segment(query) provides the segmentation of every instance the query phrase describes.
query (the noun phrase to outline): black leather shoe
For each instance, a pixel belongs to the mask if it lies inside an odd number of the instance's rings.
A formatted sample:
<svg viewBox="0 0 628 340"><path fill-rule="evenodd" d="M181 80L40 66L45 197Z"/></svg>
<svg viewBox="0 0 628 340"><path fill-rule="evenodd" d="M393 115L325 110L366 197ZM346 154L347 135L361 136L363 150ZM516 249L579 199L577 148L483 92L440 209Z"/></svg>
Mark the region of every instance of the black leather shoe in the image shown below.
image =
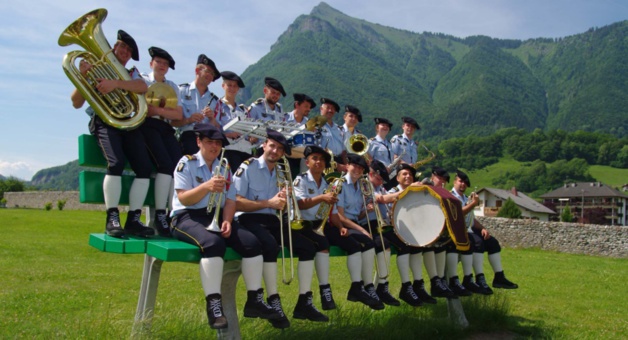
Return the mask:
<svg viewBox="0 0 628 340"><path fill-rule="evenodd" d="M125 225L124 230L126 234L144 237L154 235L155 232L154 229L148 227L143 224L140 219L141 215L141 209L138 209L134 211L129 211Z"/></svg>
<svg viewBox="0 0 628 340"><path fill-rule="evenodd" d="M396 306L400 306L400 301L396 299L390 294L389 288L389 284L390 283L386 282L384 283L380 283L377 287L376 292L382 302L387 305Z"/></svg>
<svg viewBox="0 0 628 340"><path fill-rule="evenodd" d="M436 304L437 300L427 293L425 289L424 280L422 279L420 280L414 280L413 287L413 289L416 294L422 302L430 304Z"/></svg>
<svg viewBox="0 0 628 340"><path fill-rule="evenodd" d="M323 285L319 286L322 308L324 310L331 310L336 309L336 305L334 300L330 286L330 284L326 284L328 285Z"/></svg>
<svg viewBox="0 0 628 340"><path fill-rule="evenodd" d="M110 236L119 238L124 237L125 233L121 226L119 212L118 208L111 208L107 210L106 223L106 234Z"/></svg>
<svg viewBox="0 0 628 340"><path fill-rule="evenodd" d="M508 280L505 276L504 272L502 271L500 272L496 272L495 275L492 286L495 288L513 289L517 289L518 285Z"/></svg>
<svg viewBox="0 0 628 340"><path fill-rule="evenodd" d="M347 300L354 302L360 302L374 309L376 309L371 306L378 306L381 302L374 299L366 292L362 283L363 282L352 282L350 290L348 291Z"/></svg>
<svg viewBox="0 0 628 340"><path fill-rule="evenodd" d="M423 305L423 304L415 292L410 282L404 282L406 283L402 283L402 285L399 296L401 300L402 300L410 305L414 307L418 307Z"/></svg>
<svg viewBox="0 0 628 340"><path fill-rule="evenodd" d="M459 282L458 276L454 276L449 279L449 286L452 291L458 296L471 296L472 292L465 289L463 285Z"/></svg>
<svg viewBox="0 0 628 340"><path fill-rule="evenodd" d="M293 313L293 318L298 319L306 319L311 321L320 322L328 322L329 318L325 315L320 312L313 304L312 292L307 292L307 293L299 295L298 301Z"/></svg>
<svg viewBox="0 0 628 340"><path fill-rule="evenodd" d="M451 298L455 298L457 297L447 286L442 279L437 276L436 276L431 279L431 292L430 292L432 297Z"/></svg>
<svg viewBox="0 0 628 340"><path fill-rule="evenodd" d="M277 312L269 305L264 301L263 296L263 289L261 288L256 291L247 291L247 300L244 307L244 317L252 318L273 319L278 319L282 316Z"/></svg>
<svg viewBox="0 0 628 340"><path fill-rule="evenodd" d="M221 294L211 294L206 297L207 306L206 308L208 319L209 326L213 329L224 329L228 327L227 319L224 315L221 300Z"/></svg>
<svg viewBox="0 0 628 340"><path fill-rule="evenodd" d="M487 295L492 295L493 291L487 283L485 277L484 273L476 275L476 283L480 288L480 294Z"/></svg>
<svg viewBox="0 0 628 340"><path fill-rule="evenodd" d="M473 274L468 275L464 276L462 284L466 290L476 294L482 294L482 288L476 284L473 280Z"/></svg>
<svg viewBox="0 0 628 340"><path fill-rule="evenodd" d="M270 322L274 328L284 329L290 327L290 322L286 316L282 308L280 298L278 294L274 294L267 298L268 304L281 316L278 318L269 319L269 323Z"/></svg>
<svg viewBox="0 0 628 340"><path fill-rule="evenodd" d="M164 237L170 237L171 235L170 222L169 224L168 216L166 212L166 210L156 210L155 215L155 227L157 230L158 235Z"/></svg>
<svg viewBox="0 0 628 340"><path fill-rule="evenodd" d="M377 301L377 303L368 307L370 307L375 310L380 310L385 308L384 304L383 303L379 297L374 286L372 283L367 285L364 288L368 295L372 298Z"/></svg>

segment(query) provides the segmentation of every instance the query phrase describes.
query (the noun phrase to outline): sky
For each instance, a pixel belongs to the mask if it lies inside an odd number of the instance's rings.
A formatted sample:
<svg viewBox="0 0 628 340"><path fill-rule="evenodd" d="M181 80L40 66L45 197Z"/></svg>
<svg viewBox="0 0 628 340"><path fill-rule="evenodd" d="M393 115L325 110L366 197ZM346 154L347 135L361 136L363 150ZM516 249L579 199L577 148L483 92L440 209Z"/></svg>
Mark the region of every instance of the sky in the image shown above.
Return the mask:
<svg viewBox="0 0 628 340"><path fill-rule="evenodd" d="M83 109L73 109L70 98L73 87L61 68L62 57L68 52L83 49L77 45L61 47L56 43L62 31L72 22L93 9L106 8L109 13L101 28L112 46L115 42L117 30L121 28L134 37L139 46L140 62L131 60L127 66L136 65L141 72L150 72L148 47L157 46L167 50L176 61L176 70L170 70L166 77L178 84L193 81L196 58L202 53L210 57L221 71L229 70L240 74L270 51L270 47L298 16L309 14L320 0L288 0L170 1L162 0L108 1L74 0L52 1L32 0L23 3L19 1L3 1L0 5L0 162L0 175L28 180L39 170L65 164L78 158L78 136L88 132L88 118ZM397 0L380 1L370 0L326 0L327 4L349 16L374 23L419 33L426 32L443 33L462 38L476 34L505 39L556 38L582 33L593 27L600 27L628 19L628 1L622 0ZM219 81L210 86L211 91L222 94Z"/></svg>

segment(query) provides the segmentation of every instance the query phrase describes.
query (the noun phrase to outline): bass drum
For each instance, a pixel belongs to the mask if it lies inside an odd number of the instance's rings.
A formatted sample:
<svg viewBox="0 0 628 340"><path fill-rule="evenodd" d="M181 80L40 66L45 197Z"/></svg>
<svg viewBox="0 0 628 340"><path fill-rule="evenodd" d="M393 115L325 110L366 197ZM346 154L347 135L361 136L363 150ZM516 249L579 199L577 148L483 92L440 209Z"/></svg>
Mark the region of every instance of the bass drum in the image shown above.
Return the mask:
<svg viewBox="0 0 628 340"><path fill-rule="evenodd" d="M305 147L311 145L316 145L316 140L314 132L305 131L297 134L288 140L288 142L291 146L291 155L286 157L293 158L304 158L304 153Z"/></svg>
<svg viewBox="0 0 628 340"><path fill-rule="evenodd" d="M414 187L409 187L401 194L393 205L392 218L394 231L401 240L409 246L420 247L440 247L454 240L457 249L464 251L469 249L470 244L464 222L460 201L444 189L425 185Z"/></svg>

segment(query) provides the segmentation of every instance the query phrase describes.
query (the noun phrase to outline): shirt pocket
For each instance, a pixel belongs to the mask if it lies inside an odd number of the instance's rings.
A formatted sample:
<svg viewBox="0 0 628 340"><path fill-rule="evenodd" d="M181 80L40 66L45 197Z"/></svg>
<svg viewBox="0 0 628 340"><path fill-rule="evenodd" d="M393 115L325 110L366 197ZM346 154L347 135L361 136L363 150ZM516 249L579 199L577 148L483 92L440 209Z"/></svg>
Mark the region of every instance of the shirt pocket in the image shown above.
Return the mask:
<svg viewBox="0 0 628 340"><path fill-rule="evenodd" d="M275 184L269 185L263 180L255 179L250 181L249 182L249 192L248 197L254 200L267 199L273 196L277 192Z"/></svg>

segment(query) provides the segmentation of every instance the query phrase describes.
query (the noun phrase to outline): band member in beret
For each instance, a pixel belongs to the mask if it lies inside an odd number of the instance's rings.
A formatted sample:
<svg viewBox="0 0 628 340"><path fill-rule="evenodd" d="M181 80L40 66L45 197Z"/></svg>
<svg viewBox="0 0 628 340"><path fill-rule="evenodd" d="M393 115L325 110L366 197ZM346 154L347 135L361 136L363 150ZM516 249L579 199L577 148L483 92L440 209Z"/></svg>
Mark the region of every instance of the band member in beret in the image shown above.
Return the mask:
<svg viewBox="0 0 628 340"><path fill-rule="evenodd" d="M193 131L194 124L199 123L209 123L217 127L221 126L215 118L215 109L220 99L208 89L210 84L221 76L214 62L204 54L200 54L197 59L197 63L195 69L195 78L192 82L179 85L181 105L183 109L183 119L179 121L173 121L172 125L176 127L183 153L190 155L195 153L199 150L196 141L196 137Z"/></svg>
<svg viewBox="0 0 628 340"><path fill-rule="evenodd" d="M152 161L157 171L154 184L155 214L155 227L160 236L170 236L170 231L168 217L166 210L169 200L172 196L173 180L173 173L176 165L182 154L181 148L175 136L175 129L170 125L171 121L181 120L183 116L183 109L179 104L179 88L175 83L165 77L170 67L174 70L175 62L168 52L158 47L150 47L148 51L151 58L150 67L153 71L148 74L141 74L149 87L147 97L153 96L150 86L156 83L165 83L173 89L175 97L170 99L174 100L175 107L166 107L164 103L153 103L148 106L148 117L140 127Z"/></svg>
<svg viewBox="0 0 628 340"><path fill-rule="evenodd" d="M296 123L300 125L305 124L308 120L309 112L317 106L315 102L312 98L305 94L299 93L293 93L294 103L294 110L286 114L287 115L285 121L291 123Z"/></svg>
<svg viewBox="0 0 628 340"><path fill-rule="evenodd" d="M393 174L393 180L386 183L385 187L387 190L393 187L397 184L396 179L394 176L396 173L396 169L391 169L393 159L393 155L391 149L391 145L386 137L392 128L393 124L387 118L374 118L376 136L369 139L369 145L367 151L367 153L371 159L376 159L383 163L387 167L387 171Z"/></svg>
<svg viewBox="0 0 628 340"><path fill-rule="evenodd" d="M338 197L337 208L339 218L342 224L342 228L326 228L325 233L331 244L339 247L347 253L347 265L351 281L351 285L347 297L349 301L358 301L375 310L382 310L385 306L375 293L374 289L368 293L364 286L373 287L373 271L375 256L375 244L370 233L358 223L359 216L362 212L364 207L362 188L359 182L363 175L368 173L368 166L364 158L358 155L349 153L347 157L348 161L348 171L344 177L341 191Z"/></svg>
<svg viewBox="0 0 628 340"><path fill-rule="evenodd" d="M467 188L470 187L470 180L467 174L457 169L451 193L462 202L462 209L465 216L465 222L468 228L469 238L471 240L473 253L472 258L472 266L476 276L475 283L481 290L476 292L482 294L489 295L493 293L491 289L486 282L485 276L483 272L483 253L487 251L489 260L495 274L492 285L495 288L517 289L518 285L508 280L505 276L502 265L501 256L501 247L498 240L491 236L487 229L474 217L473 209L479 204L479 199L476 193L473 191L469 197L464 194ZM463 284L469 286L472 279L471 266L468 265L468 261L462 261L464 277ZM448 267L450 264L450 254L448 254Z"/></svg>
<svg viewBox="0 0 628 340"><path fill-rule="evenodd" d="M173 236L182 241L198 246L201 255L200 266L201 281L205 296L208 321L211 328L219 329L227 328L227 320L223 313L221 295L221 283L226 247L230 247L242 256L242 273L247 290L247 299L244 309L244 316L267 319L280 318L279 314L263 300L262 277L262 250L261 245L255 236L233 220L235 211L235 187L229 183L231 175L226 178L219 173L214 173L220 164L221 149L228 143L224 135L213 125L203 123L195 124L194 131L197 135L197 142L200 150L196 154L183 157L180 161L175 172L174 184L176 192L173 198L173 209L172 214ZM212 194L217 195L224 195L220 207L215 207L208 212L209 199ZM210 231L207 227L215 223L218 231ZM215 213L219 211L219 215L215 221Z"/></svg>
<svg viewBox="0 0 628 340"><path fill-rule="evenodd" d="M412 117L402 117L402 127L403 133L398 135L393 136L391 140L393 159L397 157L401 157L401 162L412 164L418 161L418 154L417 145L412 138L415 131L419 130L420 128L419 124Z"/></svg>
<svg viewBox="0 0 628 340"><path fill-rule="evenodd" d="M222 127L233 119L246 117L246 109L244 105L236 103L236 97L238 93L245 85L243 81L236 73L229 71L224 71L220 73L222 80L222 87L225 94L217 103L214 113L216 119ZM237 144L231 144L225 148L225 156L229 161L232 166L232 171L235 171L243 161L251 157L252 145L249 141L242 139L237 139L241 136L238 132L230 131L223 132L230 141L238 141Z"/></svg>
<svg viewBox="0 0 628 340"><path fill-rule="evenodd" d="M437 267L433 249L428 247L411 247L410 256L397 259L402 281L402 290L399 297L410 303L414 294L409 290L410 282L408 272L400 272L404 269L409 267L414 277L414 281L411 287L415 294L422 302L431 303L437 303L433 297L443 297L452 298L456 296L452 290L447 287L438 275ZM389 190L389 193L403 192L408 187L412 185L415 181L416 169L408 163L401 163L397 172L397 186ZM427 293L422 275L422 263L423 263L430 278L431 286L431 296Z"/></svg>
<svg viewBox="0 0 628 340"><path fill-rule="evenodd" d="M285 168L280 160L284 154L289 155L291 151L288 142L282 134L269 128L266 132L268 137L262 145L264 153L257 158L251 158L242 163L234 175L234 183L236 190L236 207L239 213L238 219L241 224L255 235L262 244L263 258L263 276L268 295L267 301L282 317L270 321L275 328L289 328L290 323L283 310L277 288L277 256L279 255L281 240L285 241L285 246L292 250L299 260L297 271L301 289L311 286L311 271L316 253L322 249L301 233L296 232L291 234L292 242L290 246L290 236L291 230L289 216L284 212L287 202L287 194L293 194L278 186L293 183L282 183L276 179L281 178L289 179L285 176ZM326 321L326 316L316 312L314 306L309 306L306 311L300 308L294 317L299 318L303 317L317 321ZM306 294L303 298L307 304L311 295Z"/></svg>
<svg viewBox="0 0 628 340"><path fill-rule="evenodd" d="M249 106L249 117L253 119L259 119L265 121L271 120L280 122L283 121L284 116L280 102L281 96L285 97L286 93L281 83L277 79L269 77L264 78L264 97L258 99Z"/></svg>
<svg viewBox="0 0 628 340"><path fill-rule="evenodd" d="M343 118L344 120L344 124L341 128L342 133L343 137L343 142L345 146L350 137L355 134L361 134L360 130L356 128L357 124L362 122L362 116L360 110L356 107L352 105L345 105L345 113Z"/></svg>
<svg viewBox="0 0 628 340"><path fill-rule="evenodd" d="M332 152L337 167L335 171L345 172L347 170L346 163L347 163L346 156L347 154L343 139L342 132L339 126L333 122L334 115L339 111L339 105L334 101L328 98L321 98L320 101L321 105L320 110L321 116L323 116L327 119L327 123L320 129L321 135L319 146Z"/></svg>
<svg viewBox="0 0 628 340"><path fill-rule="evenodd" d="M96 137L107 161L107 172L104 179L103 186L104 201L107 210L106 225L105 229L107 234L114 237L122 237L126 234L143 236L154 235L154 230L143 225L140 219L142 207L150 185L151 164L144 142L143 135L139 129L129 130L123 130L107 124L97 115L92 107L88 107L86 111L91 119L89 126L90 133ZM146 92L147 86L137 69L134 67L129 70L130 80L108 79L99 79L95 89L103 94L107 94L116 89L142 94ZM124 67L131 58L139 61L139 53L134 39L123 30L119 30L116 43L113 48L113 55ZM122 175L127 158L136 175L129 193L129 213L123 230L121 226L118 206L122 189ZM86 100L76 88L71 95L73 107L77 109L82 107ZM85 77L93 66L83 59L79 63L79 71Z"/></svg>

